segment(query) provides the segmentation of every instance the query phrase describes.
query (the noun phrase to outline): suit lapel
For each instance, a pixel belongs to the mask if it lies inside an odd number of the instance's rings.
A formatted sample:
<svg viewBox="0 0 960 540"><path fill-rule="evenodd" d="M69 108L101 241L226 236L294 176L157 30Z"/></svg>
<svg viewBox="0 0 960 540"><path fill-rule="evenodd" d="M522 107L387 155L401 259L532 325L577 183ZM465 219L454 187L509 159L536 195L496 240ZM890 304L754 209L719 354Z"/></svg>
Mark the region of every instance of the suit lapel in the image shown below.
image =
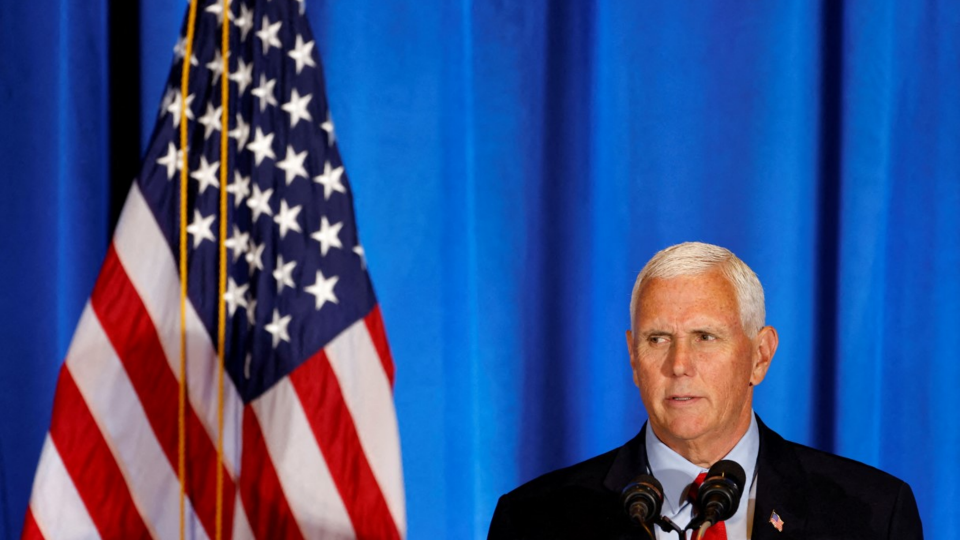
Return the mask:
<svg viewBox="0 0 960 540"><path fill-rule="evenodd" d="M619 495L625 486L640 474L647 473L647 460L645 446L645 434L646 424L644 424L639 433L632 439L620 447L614 460L603 481L603 485L606 489Z"/></svg>
<svg viewBox="0 0 960 540"><path fill-rule="evenodd" d="M763 424L758 417L761 440L757 466L757 490L752 535L752 540L778 540L799 539L804 537L805 518L808 514L805 476L798 460L787 442ZM782 531L778 531L772 522L774 512L781 521Z"/></svg>

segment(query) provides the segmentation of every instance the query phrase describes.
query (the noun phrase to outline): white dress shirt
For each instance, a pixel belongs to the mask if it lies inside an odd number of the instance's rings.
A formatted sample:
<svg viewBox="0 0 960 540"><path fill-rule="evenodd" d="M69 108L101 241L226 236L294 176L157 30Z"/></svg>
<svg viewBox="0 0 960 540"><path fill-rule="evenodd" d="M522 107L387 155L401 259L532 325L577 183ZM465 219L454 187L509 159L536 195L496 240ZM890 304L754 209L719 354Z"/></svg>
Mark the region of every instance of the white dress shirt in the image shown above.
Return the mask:
<svg viewBox="0 0 960 540"><path fill-rule="evenodd" d="M693 506L688 500L687 493L696 477L706 470L690 462L660 441L648 424L645 436L645 443L650 473L662 483L665 500L661 513L680 527L685 527L691 521ZM743 467L746 477L744 492L749 494L748 498L742 498L736 513L725 522L728 540L742 540L751 538L756 491L756 465L759 449L759 431L755 415L751 415L751 425L745 434L732 450L723 459L735 461ZM666 532L657 527L656 536L658 540L677 540L677 534L673 532ZM687 531L687 538L691 537L692 531Z"/></svg>

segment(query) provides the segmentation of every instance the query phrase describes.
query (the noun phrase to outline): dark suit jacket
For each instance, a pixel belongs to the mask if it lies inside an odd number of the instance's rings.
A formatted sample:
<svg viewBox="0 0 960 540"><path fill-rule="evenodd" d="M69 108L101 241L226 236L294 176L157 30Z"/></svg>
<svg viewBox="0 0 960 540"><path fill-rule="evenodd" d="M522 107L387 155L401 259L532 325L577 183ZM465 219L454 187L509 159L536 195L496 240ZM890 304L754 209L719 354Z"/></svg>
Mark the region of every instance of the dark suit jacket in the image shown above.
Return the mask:
<svg viewBox="0 0 960 540"><path fill-rule="evenodd" d="M760 438L756 500L752 536L754 540L822 539L865 540L889 539L902 540L922 539L922 528L914 496L906 483L884 472L864 464L787 441L768 428L758 419ZM620 448L575 465L543 475L500 498L489 531L489 540L555 538L614 539L644 538L644 532L629 521L618 500L623 487L647 468L644 434L642 429L640 434ZM774 510L783 520L783 530L779 533L769 521Z"/></svg>

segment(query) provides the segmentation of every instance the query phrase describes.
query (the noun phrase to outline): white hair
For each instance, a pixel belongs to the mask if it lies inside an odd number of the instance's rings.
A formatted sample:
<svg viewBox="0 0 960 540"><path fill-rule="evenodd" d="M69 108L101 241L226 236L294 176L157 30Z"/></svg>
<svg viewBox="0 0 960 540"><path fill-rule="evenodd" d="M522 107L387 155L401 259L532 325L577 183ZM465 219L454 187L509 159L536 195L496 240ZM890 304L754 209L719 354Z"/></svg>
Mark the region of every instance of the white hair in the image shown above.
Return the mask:
<svg viewBox="0 0 960 540"><path fill-rule="evenodd" d="M740 312L741 323L746 334L753 339L765 323L765 305L763 288L757 276L746 264L730 251L719 246L698 242L685 242L667 248L659 252L650 259L638 275L633 290L630 305L631 329L636 330L635 322L640 293L645 283L654 278L668 279L681 276L695 276L716 269L733 285Z"/></svg>

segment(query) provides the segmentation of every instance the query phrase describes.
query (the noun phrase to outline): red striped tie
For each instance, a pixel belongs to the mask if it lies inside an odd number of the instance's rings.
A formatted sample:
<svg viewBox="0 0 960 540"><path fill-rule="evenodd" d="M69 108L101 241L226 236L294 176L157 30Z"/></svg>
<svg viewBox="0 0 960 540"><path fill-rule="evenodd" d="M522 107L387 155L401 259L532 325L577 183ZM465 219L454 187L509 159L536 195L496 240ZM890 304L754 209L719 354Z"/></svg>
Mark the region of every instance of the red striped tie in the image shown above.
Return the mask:
<svg viewBox="0 0 960 540"><path fill-rule="evenodd" d="M724 522L720 521L712 526L700 537L696 536L697 530L691 532L691 540L727 540L727 536ZM698 489L705 479L707 473L701 472L694 481L688 492L688 497L691 502L695 502L697 497Z"/></svg>

